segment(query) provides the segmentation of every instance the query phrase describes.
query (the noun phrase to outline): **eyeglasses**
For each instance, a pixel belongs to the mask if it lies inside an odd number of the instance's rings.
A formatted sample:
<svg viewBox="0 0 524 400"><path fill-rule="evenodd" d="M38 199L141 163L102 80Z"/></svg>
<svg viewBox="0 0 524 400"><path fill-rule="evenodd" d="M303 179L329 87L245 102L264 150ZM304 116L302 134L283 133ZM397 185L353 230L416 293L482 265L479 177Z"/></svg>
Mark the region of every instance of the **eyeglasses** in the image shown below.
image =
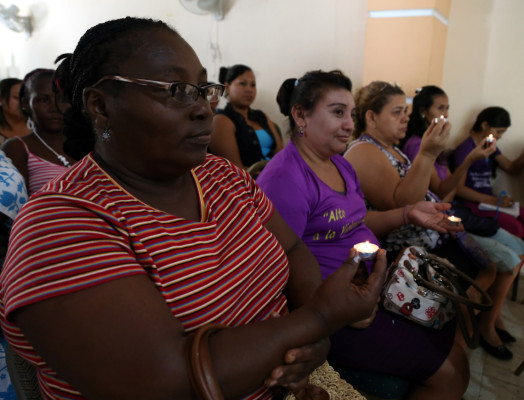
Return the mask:
<svg viewBox="0 0 524 400"><path fill-rule="evenodd" d="M96 87L106 80L111 80L159 88L169 91L172 97L181 104L188 105L195 103L198 99L200 95L209 102L218 102L220 98L223 94L225 89L224 85L214 83L201 86L197 86L190 83L182 82L170 82L172 83L150 80L124 77L115 75L109 75L103 77L91 86Z"/></svg>

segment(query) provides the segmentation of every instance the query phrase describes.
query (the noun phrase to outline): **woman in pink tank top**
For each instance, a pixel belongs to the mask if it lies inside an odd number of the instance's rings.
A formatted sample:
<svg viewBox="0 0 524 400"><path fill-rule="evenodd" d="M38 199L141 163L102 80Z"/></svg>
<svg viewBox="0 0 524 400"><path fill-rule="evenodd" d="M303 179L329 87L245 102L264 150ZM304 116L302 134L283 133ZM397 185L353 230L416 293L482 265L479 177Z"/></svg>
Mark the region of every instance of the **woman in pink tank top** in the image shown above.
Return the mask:
<svg viewBox="0 0 524 400"><path fill-rule="evenodd" d="M28 127L33 131L25 136L12 138L6 141L2 148L25 179L27 188L30 195L37 191L47 182L63 172L75 161L64 153L63 146L65 138L63 134L63 117L57 106L52 88L52 80L54 71L49 69L37 69L25 75L20 92L20 106L22 111L28 118ZM59 108L64 104L58 104Z"/></svg>

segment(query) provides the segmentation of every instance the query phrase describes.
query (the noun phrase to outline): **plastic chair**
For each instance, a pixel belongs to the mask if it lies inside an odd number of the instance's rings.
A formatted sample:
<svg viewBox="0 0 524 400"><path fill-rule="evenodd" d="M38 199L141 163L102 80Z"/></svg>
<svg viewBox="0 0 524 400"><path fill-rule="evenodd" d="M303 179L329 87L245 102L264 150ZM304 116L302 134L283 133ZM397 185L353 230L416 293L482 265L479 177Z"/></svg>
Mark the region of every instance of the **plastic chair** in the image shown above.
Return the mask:
<svg viewBox="0 0 524 400"><path fill-rule="evenodd" d="M259 174L266 165L268 162L268 160L261 160L257 162L248 167L247 171L251 176L255 180Z"/></svg>

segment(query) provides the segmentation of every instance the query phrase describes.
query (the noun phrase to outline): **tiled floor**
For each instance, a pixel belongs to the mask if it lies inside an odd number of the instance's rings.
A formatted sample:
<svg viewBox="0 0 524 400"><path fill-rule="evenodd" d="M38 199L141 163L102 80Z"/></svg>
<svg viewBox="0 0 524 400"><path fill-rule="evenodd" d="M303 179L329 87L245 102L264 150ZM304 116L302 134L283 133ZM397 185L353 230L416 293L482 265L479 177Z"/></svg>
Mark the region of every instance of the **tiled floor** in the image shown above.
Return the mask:
<svg viewBox="0 0 524 400"><path fill-rule="evenodd" d="M463 400L520 400L524 399L524 372L519 376L515 376L514 372L522 361L524 361L524 270L520 276L518 297L516 302L512 301L508 299L505 303L502 311L503 319L509 332L510 332L517 338L517 342L507 346L514 354L513 360L507 361L501 361L491 356L487 355L480 347L469 352L471 375L470 384Z"/></svg>

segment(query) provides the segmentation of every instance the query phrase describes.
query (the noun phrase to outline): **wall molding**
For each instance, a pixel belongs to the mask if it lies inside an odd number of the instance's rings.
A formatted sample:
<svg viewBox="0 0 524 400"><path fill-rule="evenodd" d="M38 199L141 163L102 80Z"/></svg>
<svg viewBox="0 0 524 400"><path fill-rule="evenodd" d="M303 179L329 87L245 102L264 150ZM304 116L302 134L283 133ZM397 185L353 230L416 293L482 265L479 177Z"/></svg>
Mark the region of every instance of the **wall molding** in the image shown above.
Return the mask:
<svg viewBox="0 0 524 400"><path fill-rule="evenodd" d="M440 21L445 25L448 26L448 19L441 13L435 9L405 9L403 10L385 10L369 11L369 18L395 18L418 17L423 17L432 16L436 18Z"/></svg>

